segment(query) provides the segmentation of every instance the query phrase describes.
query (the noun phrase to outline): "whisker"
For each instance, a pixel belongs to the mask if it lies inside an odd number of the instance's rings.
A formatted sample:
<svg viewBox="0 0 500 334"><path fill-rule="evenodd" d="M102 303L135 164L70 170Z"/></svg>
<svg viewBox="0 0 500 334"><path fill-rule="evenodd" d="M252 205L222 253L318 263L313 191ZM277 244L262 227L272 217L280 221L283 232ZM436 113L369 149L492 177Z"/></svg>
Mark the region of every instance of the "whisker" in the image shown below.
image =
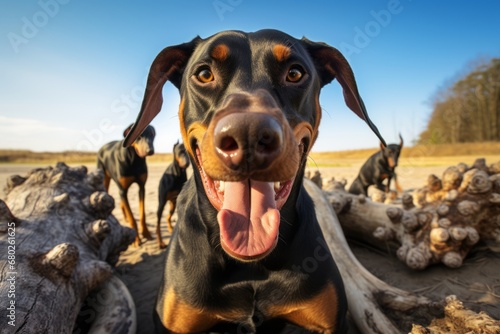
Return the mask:
<svg viewBox="0 0 500 334"><path fill-rule="evenodd" d="M310 159L314 165L314 166L319 172L319 167L315 160L310 156L308 154L307 158L308 162Z"/></svg>
<svg viewBox="0 0 500 334"><path fill-rule="evenodd" d="M278 242L282 242L286 247L288 245L284 238L283 239L280 235L278 238Z"/></svg>
<svg viewBox="0 0 500 334"><path fill-rule="evenodd" d="M217 242L215 245L214 249L217 250L219 249L222 250L222 247L220 242Z"/></svg>
<svg viewBox="0 0 500 334"><path fill-rule="evenodd" d="M331 118L332 117L328 111L322 107L321 106L322 114L325 113Z"/></svg>
<svg viewBox="0 0 500 334"><path fill-rule="evenodd" d="M280 222L282 222L288 224L290 226L292 226L292 224L285 219L286 218L280 217Z"/></svg>

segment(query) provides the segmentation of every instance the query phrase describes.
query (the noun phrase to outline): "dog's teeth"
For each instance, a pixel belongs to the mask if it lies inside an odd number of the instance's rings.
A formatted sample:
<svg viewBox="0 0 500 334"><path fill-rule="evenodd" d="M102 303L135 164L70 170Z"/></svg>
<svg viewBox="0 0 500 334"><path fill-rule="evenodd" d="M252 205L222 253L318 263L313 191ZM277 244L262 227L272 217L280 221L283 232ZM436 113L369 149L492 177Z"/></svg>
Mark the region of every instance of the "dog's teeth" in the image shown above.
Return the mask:
<svg viewBox="0 0 500 334"><path fill-rule="evenodd" d="M281 183L279 182L274 182L274 190L277 191L280 189Z"/></svg>
<svg viewBox="0 0 500 334"><path fill-rule="evenodd" d="M219 181L219 185L218 190L220 192L224 192L225 186L225 182L223 181Z"/></svg>

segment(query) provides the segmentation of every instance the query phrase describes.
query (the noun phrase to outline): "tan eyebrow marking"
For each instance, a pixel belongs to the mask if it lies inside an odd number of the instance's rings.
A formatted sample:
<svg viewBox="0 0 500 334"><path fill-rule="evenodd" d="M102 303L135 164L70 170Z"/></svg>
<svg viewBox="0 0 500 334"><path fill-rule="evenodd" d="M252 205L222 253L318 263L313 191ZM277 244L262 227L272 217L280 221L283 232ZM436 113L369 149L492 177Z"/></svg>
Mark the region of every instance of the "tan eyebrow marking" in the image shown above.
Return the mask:
<svg viewBox="0 0 500 334"><path fill-rule="evenodd" d="M228 46L224 44L220 44L216 46L215 46L211 52L211 57L219 61L224 61L229 55L230 51Z"/></svg>
<svg viewBox="0 0 500 334"><path fill-rule="evenodd" d="M278 60L280 62L287 60L291 54L291 49L287 46L282 44L278 44L273 47L273 53L277 61Z"/></svg>

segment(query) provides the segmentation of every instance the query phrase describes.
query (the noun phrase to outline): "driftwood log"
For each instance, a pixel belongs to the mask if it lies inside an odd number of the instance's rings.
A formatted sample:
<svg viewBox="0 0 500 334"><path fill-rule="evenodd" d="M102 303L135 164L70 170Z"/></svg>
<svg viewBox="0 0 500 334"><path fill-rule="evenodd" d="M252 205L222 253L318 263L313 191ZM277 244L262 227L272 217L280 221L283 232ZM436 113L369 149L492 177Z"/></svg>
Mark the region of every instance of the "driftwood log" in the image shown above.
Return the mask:
<svg viewBox="0 0 500 334"><path fill-rule="evenodd" d="M54 167L34 169L26 177L12 176L7 181L5 202L0 200L0 308L0 328L17 333L67 333L73 331L75 322L83 302L90 292L98 286L111 289L117 286L116 280L108 281L121 251L125 250L135 239L135 231L122 225L111 215L115 200L104 191L102 173L88 173L84 166L72 168L60 162ZM124 305L128 318L114 318L115 322L126 323L134 330L135 322L133 318L135 310L128 310ZM113 305L108 305L108 309L115 309Z"/></svg>
<svg viewBox="0 0 500 334"><path fill-rule="evenodd" d="M444 333L463 334L473 334L477 333L486 334L496 334L500 333L500 321L495 320L485 313L484 312L476 313L465 308L462 303L456 298L458 297L452 295L447 297L445 301L446 303L445 308L444 306L445 317L437 319L433 319L432 323L426 327L414 324L410 334L440 334Z"/></svg>
<svg viewBox="0 0 500 334"><path fill-rule="evenodd" d="M468 253L479 240L500 243L500 162L487 167L484 159L479 159L470 167L462 163L457 166L452 166L446 169L441 178L434 175L429 176L427 185L410 193L403 194L401 205L377 203L368 198L347 193L344 189L345 183L330 182L324 190L339 218L345 233L350 237L358 238L378 246L397 245L397 257L411 268L421 270L432 264L441 263L449 267L460 267Z"/></svg>

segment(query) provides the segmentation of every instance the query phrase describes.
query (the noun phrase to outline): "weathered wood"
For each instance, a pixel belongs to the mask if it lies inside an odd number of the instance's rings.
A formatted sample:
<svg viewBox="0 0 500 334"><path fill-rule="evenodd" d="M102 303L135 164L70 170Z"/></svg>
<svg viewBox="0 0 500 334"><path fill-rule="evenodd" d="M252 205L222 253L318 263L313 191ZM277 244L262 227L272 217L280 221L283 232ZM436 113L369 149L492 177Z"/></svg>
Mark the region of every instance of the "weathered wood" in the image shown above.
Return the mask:
<svg viewBox="0 0 500 334"><path fill-rule="evenodd" d="M75 326L73 330L73 334L113 334L117 333L124 334L135 334L137 329L135 304L131 295L124 283L117 277L113 275L102 284L90 292L84 302L77 319Z"/></svg>
<svg viewBox="0 0 500 334"><path fill-rule="evenodd" d="M397 247L397 257L411 268L421 270L432 264L441 263L453 268L461 266L465 257L479 240L492 241L500 244L500 174L498 174L497 163L487 168L483 159L478 159L470 169L464 163L446 168L441 179L434 175L429 176L426 186L411 193L406 193L401 200L401 204L382 204L360 196L349 194L340 185L329 185L325 190L326 195L338 215L345 233L350 237L359 238L385 249L388 244Z"/></svg>
<svg viewBox="0 0 500 334"><path fill-rule="evenodd" d="M466 309L456 296L450 296L446 297L445 314L444 318L434 319L430 325L425 327L420 325L414 325L410 334L439 334L443 333L466 334L474 333L491 334L496 334L500 333L500 321L493 319L484 312L476 313L470 310Z"/></svg>
<svg viewBox="0 0 500 334"><path fill-rule="evenodd" d="M26 177L14 176L7 182L5 202L0 201L0 310L8 310L7 316L0 317L0 328L7 328L20 333L67 333L72 331L80 306L91 290L108 280L112 273L112 266L116 264L119 254L135 239L135 232L131 229L124 227L110 214L114 206L114 201L104 190L102 173L87 173L85 166L71 168L59 162L55 167L41 168L33 170Z"/></svg>

